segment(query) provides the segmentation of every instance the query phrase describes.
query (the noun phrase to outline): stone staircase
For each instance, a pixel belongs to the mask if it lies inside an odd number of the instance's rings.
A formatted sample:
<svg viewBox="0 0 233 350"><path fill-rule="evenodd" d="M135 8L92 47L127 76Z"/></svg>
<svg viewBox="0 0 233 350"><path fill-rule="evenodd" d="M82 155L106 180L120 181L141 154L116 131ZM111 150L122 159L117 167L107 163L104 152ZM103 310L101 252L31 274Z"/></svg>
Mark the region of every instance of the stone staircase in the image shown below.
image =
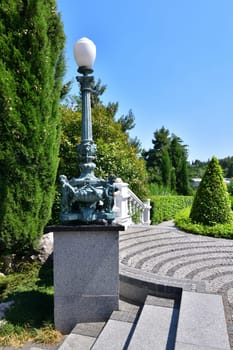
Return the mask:
<svg viewBox="0 0 233 350"><path fill-rule="evenodd" d="M78 324L66 338L63 343L59 346L58 350L215 350L230 350L222 299L221 295L210 294L182 290L181 297L169 298L164 298L148 295L143 305L133 304L120 300L119 311L114 311L107 322L88 323L84 324ZM41 350L43 349L33 346L29 350Z"/></svg>
<svg viewBox="0 0 233 350"><path fill-rule="evenodd" d="M221 294L209 294L205 281L196 281L188 279L177 279L169 277L165 277L124 265L120 262L120 294L119 311L113 311L107 322L102 322L77 324L73 329L70 334L65 337L62 344L49 346L33 344L25 344L22 350L131 350L230 350L229 339L224 307ZM18 350L13 348L0 348L0 350Z"/></svg>

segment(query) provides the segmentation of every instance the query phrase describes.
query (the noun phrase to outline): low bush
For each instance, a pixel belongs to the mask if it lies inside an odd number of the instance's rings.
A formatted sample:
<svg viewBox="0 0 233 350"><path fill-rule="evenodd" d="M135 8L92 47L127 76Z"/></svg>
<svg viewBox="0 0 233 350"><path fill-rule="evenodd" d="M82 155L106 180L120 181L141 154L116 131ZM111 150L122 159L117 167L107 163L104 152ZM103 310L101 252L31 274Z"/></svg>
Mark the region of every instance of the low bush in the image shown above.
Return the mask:
<svg viewBox="0 0 233 350"><path fill-rule="evenodd" d="M164 221L173 219L178 212L182 209L192 205L193 197L191 196L184 196L170 195L168 196L152 196L151 199L152 209L151 218L152 224L156 224Z"/></svg>
<svg viewBox="0 0 233 350"><path fill-rule="evenodd" d="M187 207L176 214L174 221L176 226L182 230L191 233L203 235L216 237L218 238L222 238L233 239L233 217L232 215L232 220L230 223L224 224L218 224L212 225L210 226L198 223L192 223L190 216L190 211L191 207Z"/></svg>

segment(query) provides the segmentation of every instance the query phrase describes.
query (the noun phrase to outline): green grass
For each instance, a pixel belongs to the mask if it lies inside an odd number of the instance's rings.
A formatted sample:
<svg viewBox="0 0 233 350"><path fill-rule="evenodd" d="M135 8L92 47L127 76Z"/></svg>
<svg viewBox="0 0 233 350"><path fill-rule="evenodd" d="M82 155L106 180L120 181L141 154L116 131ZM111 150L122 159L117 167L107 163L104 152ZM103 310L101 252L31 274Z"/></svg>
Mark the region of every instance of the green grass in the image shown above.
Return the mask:
<svg viewBox="0 0 233 350"><path fill-rule="evenodd" d="M197 223L192 223L192 222L189 216L190 214L191 207L189 207L182 210L178 213L176 215L174 221L176 226L182 230L191 233L222 238L233 239L233 221L229 223L225 224L218 224L211 226L209 226Z"/></svg>
<svg viewBox="0 0 233 350"><path fill-rule="evenodd" d="M43 343L55 343L61 341L61 334L54 329L53 312L53 278L52 265L47 264L41 265L37 263L24 263L18 265L17 272L9 274L4 277L0 277L0 302L11 301L15 301L11 308L5 312L5 324L0 329L0 346L21 346L28 341Z"/></svg>

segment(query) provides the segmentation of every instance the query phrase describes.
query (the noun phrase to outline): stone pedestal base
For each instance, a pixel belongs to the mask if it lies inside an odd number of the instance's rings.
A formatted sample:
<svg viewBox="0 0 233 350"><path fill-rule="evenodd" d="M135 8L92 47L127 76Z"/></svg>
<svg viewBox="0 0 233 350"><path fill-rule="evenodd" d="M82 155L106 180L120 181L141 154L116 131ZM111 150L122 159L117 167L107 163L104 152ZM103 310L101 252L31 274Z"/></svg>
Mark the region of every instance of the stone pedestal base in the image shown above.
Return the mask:
<svg viewBox="0 0 233 350"><path fill-rule="evenodd" d="M84 225L82 226L54 226L52 229L54 234L54 313L55 327L64 334L68 334L77 323L103 321L107 320L113 310L118 310L119 290L119 231L125 229L119 225L100 226L94 225Z"/></svg>

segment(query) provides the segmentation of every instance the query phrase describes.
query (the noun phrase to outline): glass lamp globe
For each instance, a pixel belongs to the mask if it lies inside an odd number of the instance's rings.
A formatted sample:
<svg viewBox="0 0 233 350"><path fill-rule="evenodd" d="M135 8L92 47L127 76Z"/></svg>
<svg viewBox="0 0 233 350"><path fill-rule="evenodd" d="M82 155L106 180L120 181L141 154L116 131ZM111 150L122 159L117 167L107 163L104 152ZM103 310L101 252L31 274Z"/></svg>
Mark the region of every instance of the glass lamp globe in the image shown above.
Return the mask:
<svg viewBox="0 0 233 350"><path fill-rule="evenodd" d="M84 67L91 69L94 63L96 56L96 47L94 43L89 39L85 37L83 37L76 42L74 46L74 55L76 62L79 67L80 68Z"/></svg>

